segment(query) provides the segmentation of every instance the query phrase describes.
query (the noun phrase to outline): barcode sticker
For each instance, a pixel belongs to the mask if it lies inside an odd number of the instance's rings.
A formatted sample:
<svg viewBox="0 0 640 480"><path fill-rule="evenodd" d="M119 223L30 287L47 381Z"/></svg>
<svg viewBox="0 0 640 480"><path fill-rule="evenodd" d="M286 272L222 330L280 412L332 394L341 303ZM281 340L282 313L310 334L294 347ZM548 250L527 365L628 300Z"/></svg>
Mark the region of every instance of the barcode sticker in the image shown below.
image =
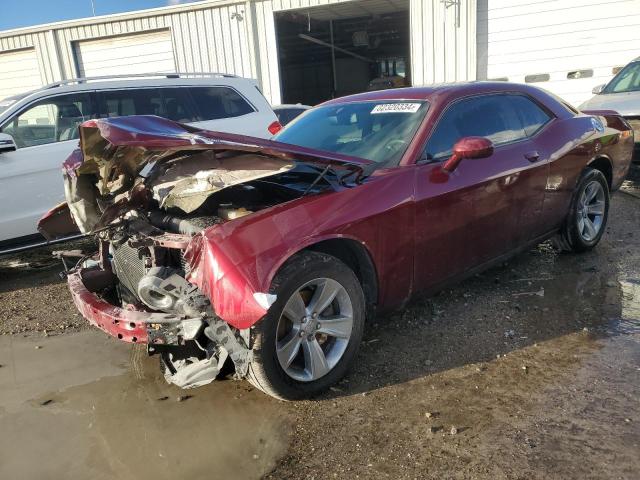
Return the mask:
<svg viewBox="0 0 640 480"><path fill-rule="evenodd" d="M372 109L371 114L390 113L416 113L422 104L419 103L392 103L388 104L378 104Z"/></svg>

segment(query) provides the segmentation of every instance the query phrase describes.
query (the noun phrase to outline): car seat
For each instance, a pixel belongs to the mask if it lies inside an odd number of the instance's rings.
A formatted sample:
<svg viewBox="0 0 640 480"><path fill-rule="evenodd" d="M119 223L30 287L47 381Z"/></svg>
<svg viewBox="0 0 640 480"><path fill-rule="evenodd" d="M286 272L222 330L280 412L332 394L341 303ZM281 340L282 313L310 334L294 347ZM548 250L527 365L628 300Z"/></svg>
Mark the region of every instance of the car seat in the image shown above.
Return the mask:
<svg viewBox="0 0 640 480"><path fill-rule="evenodd" d="M75 103L68 103L66 104L61 104L57 105L58 109L58 116L56 124L57 137L57 141L63 141L77 139L79 134L77 126L84 120L84 117Z"/></svg>

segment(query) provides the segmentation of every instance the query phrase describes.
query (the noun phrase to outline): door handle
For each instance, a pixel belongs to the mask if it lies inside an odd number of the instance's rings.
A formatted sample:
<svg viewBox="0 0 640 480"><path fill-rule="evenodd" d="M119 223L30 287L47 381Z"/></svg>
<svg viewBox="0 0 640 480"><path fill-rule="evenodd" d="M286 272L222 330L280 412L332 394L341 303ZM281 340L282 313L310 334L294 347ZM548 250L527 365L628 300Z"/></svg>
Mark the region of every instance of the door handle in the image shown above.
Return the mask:
<svg viewBox="0 0 640 480"><path fill-rule="evenodd" d="M538 151L532 151L524 154L524 157L531 162L535 162L539 160L540 156L540 155Z"/></svg>

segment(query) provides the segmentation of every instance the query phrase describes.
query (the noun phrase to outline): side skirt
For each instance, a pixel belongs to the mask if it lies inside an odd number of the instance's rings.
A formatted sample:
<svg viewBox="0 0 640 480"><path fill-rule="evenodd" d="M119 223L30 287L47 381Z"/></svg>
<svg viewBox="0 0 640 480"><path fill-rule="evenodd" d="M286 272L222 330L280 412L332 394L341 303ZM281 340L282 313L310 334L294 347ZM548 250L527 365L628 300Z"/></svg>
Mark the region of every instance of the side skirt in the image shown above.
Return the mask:
<svg viewBox="0 0 640 480"><path fill-rule="evenodd" d="M459 274L455 275L424 290L412 295L412 300L419 296L432 296L436 293L442 290L450 287L481 272L496 266L541 243L553 237L559 230L553 230L530 241L508 252L483 263L473 267Z"/></svg>

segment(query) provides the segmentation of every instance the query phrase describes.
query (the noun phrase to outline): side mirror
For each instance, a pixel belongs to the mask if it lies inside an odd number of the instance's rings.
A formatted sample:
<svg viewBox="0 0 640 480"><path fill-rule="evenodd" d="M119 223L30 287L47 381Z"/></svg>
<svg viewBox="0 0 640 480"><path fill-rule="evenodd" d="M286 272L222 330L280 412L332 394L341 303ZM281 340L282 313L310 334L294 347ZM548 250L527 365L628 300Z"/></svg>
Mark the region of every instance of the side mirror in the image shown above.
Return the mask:
<svg viewBox="0 0 640 480"><path fill-rule="evenodd" d="M447 172L451 172L455 170L463 159L487 158L493 154L494 148L492 143L489 139L482 137L464 137L457 142L454 146L452 155L444 164L442 169Z"/></svg>
<svg viewBox="0 0 640 480"><path fill-rule="evenodd" d="M606 84L602 84L597 86L592 89L592 93L598 95L596 94L600 94L603 91Z"/></svg>
<svg viewBox="0 0 640 480"><path fill-rule="evenodd" d="M14 140L12 136L8 134L0 132L0 153L12 151L16 151L16 146Z"/></svg>

